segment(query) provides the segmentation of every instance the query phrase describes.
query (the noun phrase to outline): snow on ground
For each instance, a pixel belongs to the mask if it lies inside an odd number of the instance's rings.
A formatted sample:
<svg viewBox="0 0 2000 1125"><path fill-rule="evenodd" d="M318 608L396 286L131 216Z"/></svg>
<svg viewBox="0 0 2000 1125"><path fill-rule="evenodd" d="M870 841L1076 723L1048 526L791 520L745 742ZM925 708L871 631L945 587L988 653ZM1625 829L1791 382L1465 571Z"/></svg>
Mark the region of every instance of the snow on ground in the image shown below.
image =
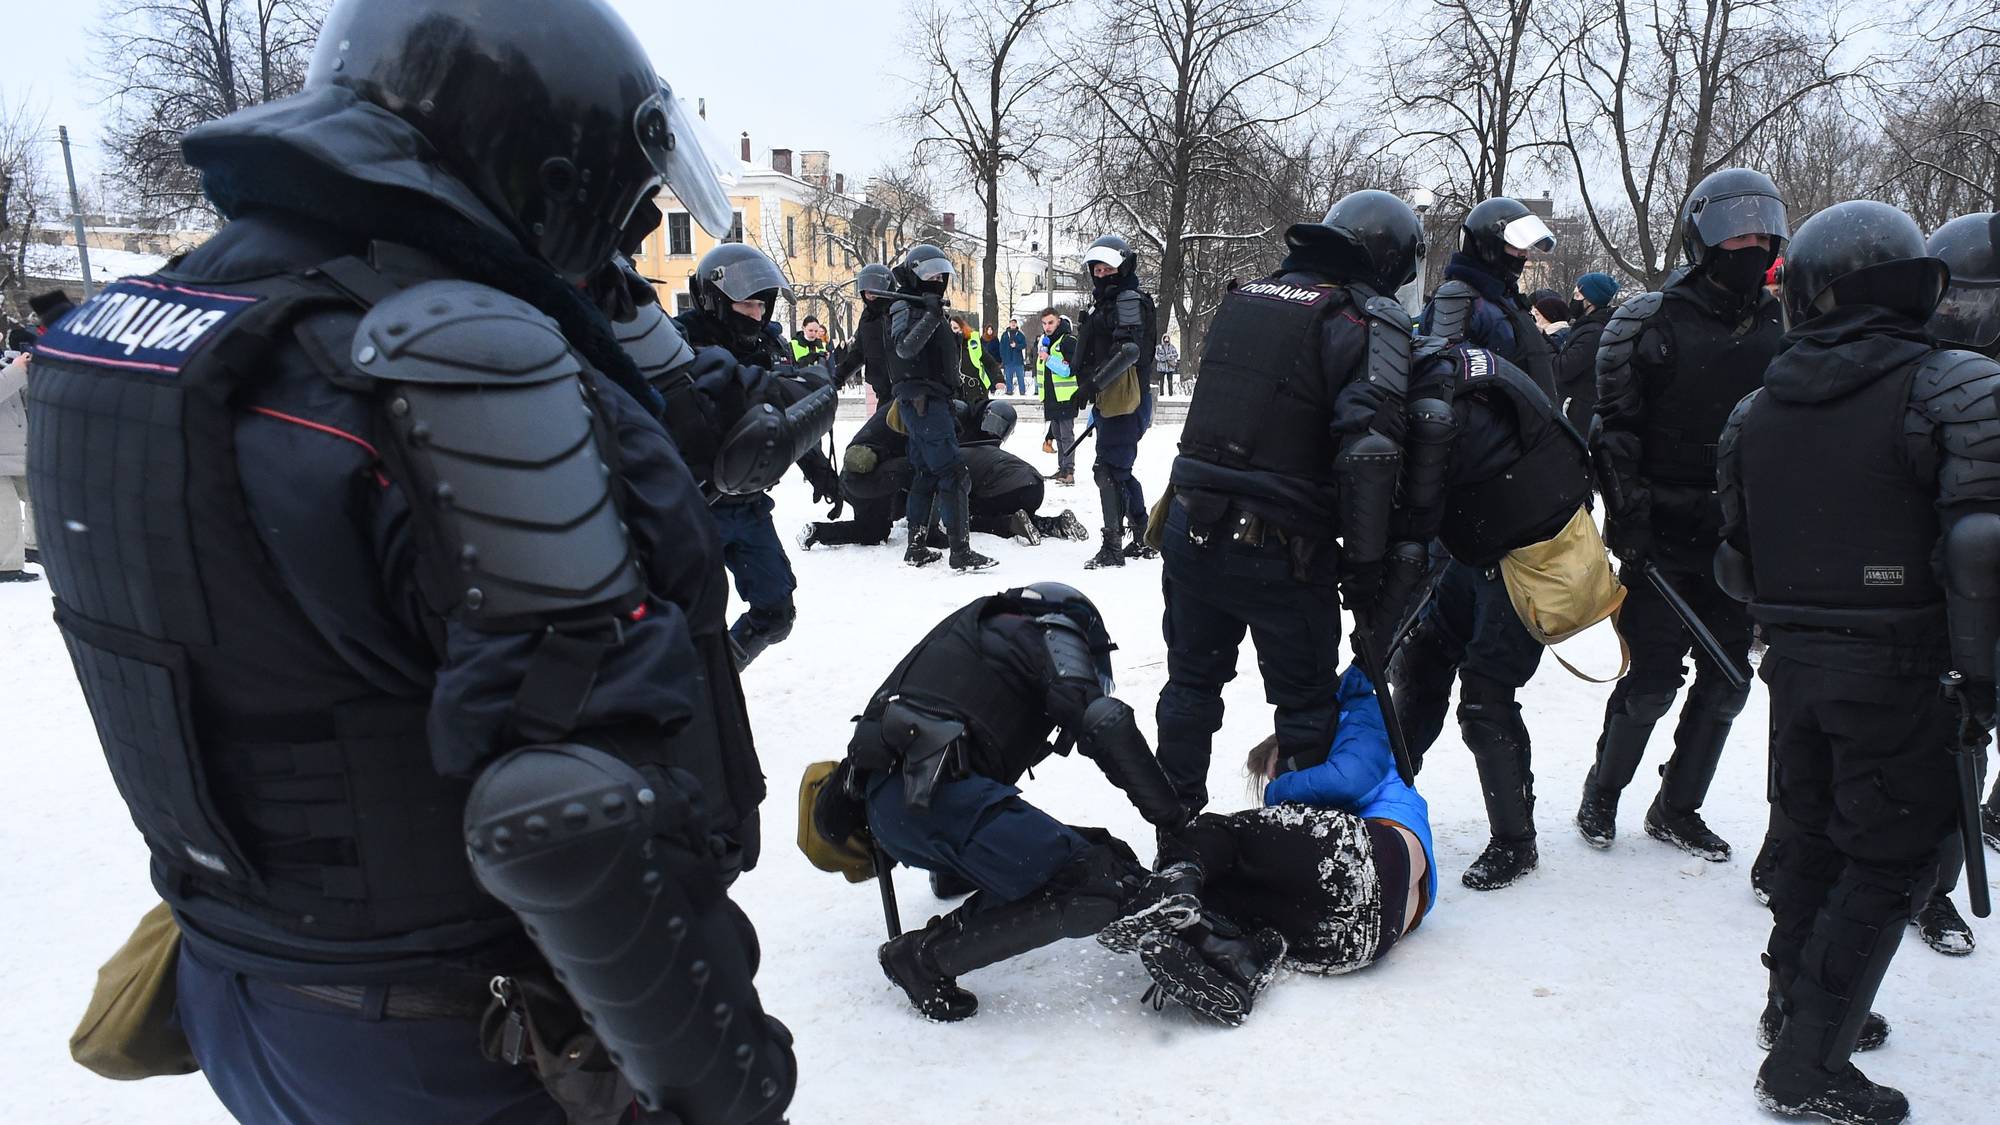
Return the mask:
<svg viewBox="0 0 2000 1125"><path fill-rule="evenodd" d="M1748 894L1748 864L1763 830L1763 689L1743 713L1706 811L1711 824L1740 850L1736 862L1712 866L1647 839L1639 829L1654 770L1644 769L1622 806L1624 834L1608 855L1587 849L1569 824L1609 689L1575 680L1549 659L1523 696L1539 774L1542 869L1514 888L1484 895L1462 889L1457 877L1485 842L1485 821L1471 762L1450 725L1422 780L1433 811L1443 890L1435 914L1382 964L1343 979L1281 974L1246 1027L1223 1031L1142 1007L1143 969L1086 941L1070 941L966 977L983 1002L975 1020L950 1027L920 1021L874 963L883 927L875 888L814 871L793 846L796 781L805 763L841 754L853 715L899 656L948 610L989 591L1044 578L1067 580L1098 600L1119 643L1119 686L1147 726L1164 676L1158 562L1085 572L1093 544L1049 541L1036 549L980 537L1002 566L972 577L902 568L897 547L792 551L801 584L797 630L750 669L745 679L771 796L764 810L765 860L735 890L761 931L765 1004L795 1031L803 1074L791 1119L801 1124L880 1122L1154 1121L1561 1122L1735 1122L1764 1120L1750 1098L1768 916ZM140 843L112 789L40 585L0 587L0 651L6 654L7 795L0 799L0 895L8 918L0 934L0 1122L188 1125L225 1120L199 1076L126 1085L99 1080L67 1060L64 1047L99 965L152 900ZM1979 953L1949 960L1908 939L1876 1005L1895 1025L1890 1045L1862 1060L1870 1077L1905 1088L1924 1122L1994 1121L1994 1047L2000 1032L2000 926L1985 925ZM1100 823L1145 848L1151 832L1087 761L1052 758L1027 785L1028 798L1071 822ZM1252 656L1246 652L1210 779L1218 809L1249 803L1234 765L1270 726ZM788 537L821 511L795 476L778 489L779 529ZM1615 668L1615 643L1602 628L1564 648L1587 671ZM1164 480L1176 431L1162 428L1145 442L1140 474L1154 489ZM906 926L941 909L917 876L897 880ZM1071 506L1095 527L1093 490L1052 488L1045 512ZM1012 447L1041 466L1040 433L1020 433Z"/></svg>
<svg viewBox="0 0 2000 1125"><path fill-rule="evenodd" d="M165 268L167 256L97 247L88 250L94 283L102 286L124 277L149 275ZM29 246L27 256L27 272L30 276L80 282L83 275L80 255L74 245L53 245L36 243Z"/></svg>

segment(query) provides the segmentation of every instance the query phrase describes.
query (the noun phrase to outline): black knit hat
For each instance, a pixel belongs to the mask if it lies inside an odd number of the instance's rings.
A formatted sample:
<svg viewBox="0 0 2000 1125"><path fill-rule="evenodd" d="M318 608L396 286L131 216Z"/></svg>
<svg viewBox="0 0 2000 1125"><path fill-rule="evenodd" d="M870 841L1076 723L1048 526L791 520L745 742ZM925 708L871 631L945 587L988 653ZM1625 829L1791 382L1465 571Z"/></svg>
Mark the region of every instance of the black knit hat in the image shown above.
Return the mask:
<svg viewBox="0 0 2000 1125"><path fill-rule="evenodd" d="M75 306L67 294L59 289L32 296L29 300L30 307L44 326L52 325Z"/></svg>

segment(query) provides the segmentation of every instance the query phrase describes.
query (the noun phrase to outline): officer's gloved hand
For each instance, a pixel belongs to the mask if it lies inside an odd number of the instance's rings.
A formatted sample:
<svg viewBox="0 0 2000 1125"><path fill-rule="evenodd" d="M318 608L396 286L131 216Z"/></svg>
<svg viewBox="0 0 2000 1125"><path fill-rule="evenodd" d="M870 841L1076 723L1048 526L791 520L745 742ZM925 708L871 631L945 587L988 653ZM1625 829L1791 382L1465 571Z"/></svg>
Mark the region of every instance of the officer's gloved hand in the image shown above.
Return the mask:
<svg viewBox="0 0 2000 1125"><path fill-rule="evenodd" d="M1960 708L1957 721L1957 743L1961 746L1976 746L1982 751L1990 745L1995 724L1995 682L1988 680L1966 680L1959 689Z"/></svg>
<svg viewBox="0 0 2000 1125"><path fill-rule="evenodd" d="M833 505L833 514L830 518L837 519L844 502L838 475L829 464L814 463L806 467L804 471L812 490L812 497L815 502L826 502Z"/></svg>
<svg viewBox="0 0 2000 1125"><path fill-rule="evenodd" d="M1384 561L1362 562L1343 560L1338 581L1338 589L1342 606L1359 619L1374 610L1381 594L1384 569Z"/></svg>
<svg viewBox="0 0 2000 1125"><path fill-rule="evenodd" d="M1635 567L1640 565L1651 550L1652 542L1652 531L1649 512L1641 506L1622 516L1614 516L1606 522L1606 541L1613 553L1624 563Z"/></svg>

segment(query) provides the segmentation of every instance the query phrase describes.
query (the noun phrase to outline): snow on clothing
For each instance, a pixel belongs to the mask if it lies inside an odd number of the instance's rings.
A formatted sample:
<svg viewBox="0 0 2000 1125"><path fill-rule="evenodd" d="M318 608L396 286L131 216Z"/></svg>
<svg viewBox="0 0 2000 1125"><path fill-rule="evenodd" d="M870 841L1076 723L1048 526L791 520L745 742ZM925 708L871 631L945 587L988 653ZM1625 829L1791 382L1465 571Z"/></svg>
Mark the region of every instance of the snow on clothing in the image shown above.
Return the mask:
<svg viewBox="0 0 2000 1125"><path fill-rule="evenodd" d="M1328 759L1319 765L1283 774L1266 788L1266 806L1226 816L1203 814L1187 835L1205 870L1204 901L1233 922L1246 927L1272 926L1286 936L1289 962L1301 970L1327 974L1348 973L1378 960L1402 936L1409 870L1403 837L1384 821L1406 829L1422 843L1428 869L1419 920L1436 900L1434 852L1426 802L1397 775L1373 686L1358 669L1349 668L1340 685L1341 722Z"/></svg>

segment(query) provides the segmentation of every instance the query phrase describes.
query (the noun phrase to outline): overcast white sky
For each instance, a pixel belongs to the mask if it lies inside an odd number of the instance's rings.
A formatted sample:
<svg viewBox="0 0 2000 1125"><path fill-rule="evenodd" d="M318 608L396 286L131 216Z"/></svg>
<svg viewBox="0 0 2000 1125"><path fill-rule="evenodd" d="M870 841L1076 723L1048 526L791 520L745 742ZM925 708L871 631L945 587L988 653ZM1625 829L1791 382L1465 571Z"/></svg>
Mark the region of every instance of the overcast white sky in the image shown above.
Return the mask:
<svg viewBox="0 0 2000 1125"><path fill-rule="evenodd" d="M862 177L900 156L908 145L887 123L907 89L890 74L903 4L898 0L758 0L753 4L711 0L609 0L630 21L662 72L683 97L707 99L710 122L729 139L747 129L759 159L770 146L830 150L836 170ZM95 86L91 56L104 0L71 0L61 6L39 5L40 17L7 23L24 34L8 43L0 83L7 100L47 106L49 132L66 123L84 177L100 165L101 92ZM39 0L0 0L0 9L32 4Z"/></svg>

